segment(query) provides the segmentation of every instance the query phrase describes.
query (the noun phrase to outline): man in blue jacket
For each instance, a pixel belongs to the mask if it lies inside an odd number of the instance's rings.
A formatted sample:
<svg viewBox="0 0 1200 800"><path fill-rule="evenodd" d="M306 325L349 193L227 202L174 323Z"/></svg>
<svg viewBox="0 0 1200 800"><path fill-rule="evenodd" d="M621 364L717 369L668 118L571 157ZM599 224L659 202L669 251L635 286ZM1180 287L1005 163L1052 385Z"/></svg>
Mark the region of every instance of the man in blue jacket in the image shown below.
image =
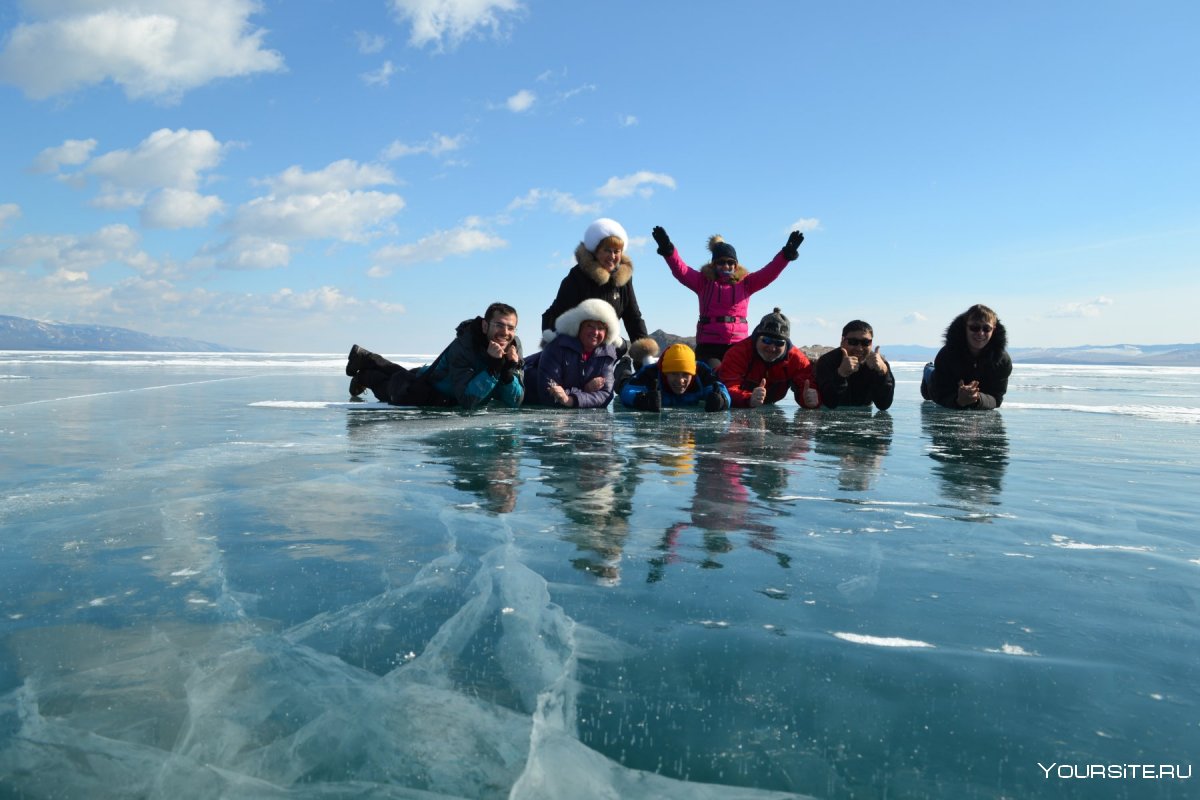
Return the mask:
<svg viewBox="0 0 1200 800"><path fill-rule="evenodd" d="M345 373L351 376L350 394L356 398L369 388L379 400L395 405L440 406L459 406L469 410L492 402L511 408L519 407L524 397L522 344L516 334L518 315L512 306L497 302L490 305L483 316L463 321L457 326L455 338L430 365L408 369L354 344L349 354Z"/></svg>

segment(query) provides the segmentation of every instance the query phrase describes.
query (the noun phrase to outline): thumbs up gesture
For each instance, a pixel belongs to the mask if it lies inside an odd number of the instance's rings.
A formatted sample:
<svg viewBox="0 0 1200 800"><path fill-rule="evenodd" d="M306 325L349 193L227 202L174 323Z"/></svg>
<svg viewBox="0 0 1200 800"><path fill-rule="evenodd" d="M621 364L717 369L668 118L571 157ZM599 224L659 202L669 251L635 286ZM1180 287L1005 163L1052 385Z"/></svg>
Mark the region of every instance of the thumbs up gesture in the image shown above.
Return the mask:
<svg viewBox="0 0 1200 800"><path fill-rule="evenodd" d="M815 387L812 387L810 380L806 379L801 394L802 402L800 404L806 408L815 408L820 405L820 401L818 393Z"/></svg>
<svg viewBox="0 0 1200 800"><path fill-rule="evenodd" d="M887 363L880 353L880 349L877 345L874 350L863 360L862 364L867 367L883 375L888 374L888 367Z"/></svg>
<svg viewBox="0 0 1200 800"><path fill-rule="evenodd" d="M766 380L764 377L760 382L758 386L754 388L751 392L749 403L750 407L757 407L763 405L766 400Z"/></svg>

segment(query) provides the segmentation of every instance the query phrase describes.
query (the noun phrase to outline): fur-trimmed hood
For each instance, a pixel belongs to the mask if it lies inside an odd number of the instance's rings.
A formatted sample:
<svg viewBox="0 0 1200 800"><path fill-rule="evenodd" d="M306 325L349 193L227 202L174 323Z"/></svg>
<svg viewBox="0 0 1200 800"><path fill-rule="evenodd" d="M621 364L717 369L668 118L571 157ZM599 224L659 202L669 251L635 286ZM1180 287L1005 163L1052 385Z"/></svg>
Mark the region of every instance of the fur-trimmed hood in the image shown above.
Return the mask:
<svg viewBox="0 0 1200 800"><path fill-rule="evenodd" d="M706 279L714 281L721 281L721 275L710 260L700 268L700 271ZM739 261L730 277L730 282L735 284L741 281L751 272L741 264L739 258ZM711 254L717 244L724 242L723 237L718 234L710 237L707 247Z"/></svg>
<svg viewBox="0 0 1200 800"><path fill-rule="evenodd" d="M959 315L949 324L944 333L944 343L950 350L969 352L967 341L967 322L970 312L969 310ZM1005 326L997 318L989 344L984 349L983 354L994 360L1006 351L1007 345L1007 335Z"/></svg>
<svg viewBox="0 0 1200 800"><path fill-rule="evenodd" d="M618 349L625 343L619 334L620 325L614 309L607 301L595 298L591 298L583 301L573 308L563 313L557 318L554 331L543 331L543 344L547 344L555 339L557 335L566 335L577 338L582 322L589 320L596 320L604 323L608 329L604 342Z"/></svg>
<svg viewBox="0 0 1200 800"><path fill-rule="evenodd" d="M633 264L627 253L622 252L621 261L616 270L612 273L601 266L593 253L581 241L575 250L576 266L597 284L602 286L611 283L615 287L621 287L629 283L633 276Z"/></svg>

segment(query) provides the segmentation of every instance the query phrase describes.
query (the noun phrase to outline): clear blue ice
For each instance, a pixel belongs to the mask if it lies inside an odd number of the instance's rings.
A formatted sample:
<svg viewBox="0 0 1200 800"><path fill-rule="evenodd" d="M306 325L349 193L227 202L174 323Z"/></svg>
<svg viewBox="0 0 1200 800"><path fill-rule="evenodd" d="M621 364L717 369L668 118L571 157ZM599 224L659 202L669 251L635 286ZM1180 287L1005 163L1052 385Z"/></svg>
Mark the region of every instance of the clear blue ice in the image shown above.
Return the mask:
<svg viewBox="0 0 1200 800"><path fill-rule="evenodd" d="M805 411L793 405L728 413L525 410L464 414L348 404L338 356L0 353L0 797L159 798L727 798L780 796L970 798L1195 796L1195 780L1067 780L1038 764L1191 764L1200 750L1200 502L1200 369L1016 366L1006 404L995 413L951 413L919 402L919 364L897 364L897 401L891 412Z"/></svg>

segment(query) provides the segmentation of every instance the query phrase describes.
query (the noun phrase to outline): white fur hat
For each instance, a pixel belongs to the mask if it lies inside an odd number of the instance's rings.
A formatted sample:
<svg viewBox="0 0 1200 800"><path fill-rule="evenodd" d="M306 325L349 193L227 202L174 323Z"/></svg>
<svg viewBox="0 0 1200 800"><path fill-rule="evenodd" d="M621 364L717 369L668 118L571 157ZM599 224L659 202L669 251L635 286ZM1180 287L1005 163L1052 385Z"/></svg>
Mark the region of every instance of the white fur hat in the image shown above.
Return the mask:
<svg viewBox="0 0 1200 800"><path fill-rule="evenodd" d="M618 348L624 343L619 334L619 321L613 308L607 301L595 298L582 301L579 305L561 314L556 320L555 331L544 331L542 340L547 344L560 334L577 336L583 321L596 320L606 325L608 331L604 342Z"/></svg>
<svg viewBox="0 0 1200 800"><path fill-rule="evenodd" d="M584 236L584 244L588 251L594 253L597 247L602 240L611 236L620 239L623 245L628 246L628 237L624 228L615 220L608 218L600 218L591 223L586 230Z"/></svg>

